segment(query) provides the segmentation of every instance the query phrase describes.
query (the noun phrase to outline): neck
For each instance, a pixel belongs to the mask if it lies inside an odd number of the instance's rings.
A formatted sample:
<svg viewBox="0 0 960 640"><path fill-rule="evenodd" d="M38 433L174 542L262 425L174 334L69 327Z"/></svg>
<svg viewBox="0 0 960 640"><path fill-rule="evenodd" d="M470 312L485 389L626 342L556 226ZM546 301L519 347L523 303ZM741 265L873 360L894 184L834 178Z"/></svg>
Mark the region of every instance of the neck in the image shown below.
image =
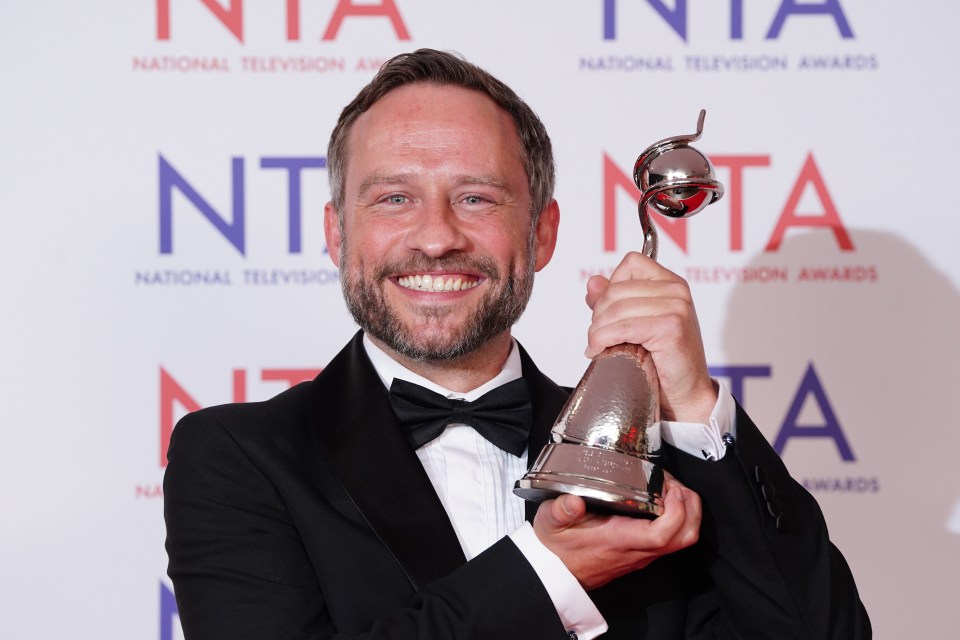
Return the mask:
<svg viewBox="0 0 960 640"><path fill-rule="evenodd" d="M414 360L400 354L374 336L367 334L371 341L396 361L411 371L451 391L464 393L475 389L493 378L500 373L510 353L511 339L510 332L506 331L488 342L476 351L456 359L439 361L433 360Z"/></svg>

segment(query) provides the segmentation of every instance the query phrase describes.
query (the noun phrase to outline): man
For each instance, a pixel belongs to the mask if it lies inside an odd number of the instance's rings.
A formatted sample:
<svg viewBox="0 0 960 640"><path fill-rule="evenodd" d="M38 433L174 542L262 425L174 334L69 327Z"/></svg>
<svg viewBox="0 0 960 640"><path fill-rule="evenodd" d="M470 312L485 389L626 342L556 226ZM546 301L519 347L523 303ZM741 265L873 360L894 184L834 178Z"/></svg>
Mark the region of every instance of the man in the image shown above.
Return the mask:
<svg viewBox="0 0 960 640"><path fill-rule="evenodd" d="M183 418L173 433L165 482L166 545L182 623L187 638L593 638L610 628L605 638L869 638L870 627L847 566L830 542L817 504L793 480L747 416L710 380L687 283L642 255L630 253L608 279L595 277L588 283L587 302L593 309L587 354L625 342L645 345L659 371L666 449L665 513L654 521L587 513L582 499L566 495L538 506L525 504L510 493L513 484L546 441L550 427L568 393L541 374L509 333L528 301L535 274L551 260L559 221L549 137L532 111L507 86L453 55L424 49L392 59L344 111L332 136L328 156L332 198L325 211L325 234L350 309L362 330L313 382L300 385L266 402L210 408ZM521 416L520 443L493 443L508 427L485 433L465 425L466 412L425 438L408 420L411 382L448 397L482 402L510 389L510 413Z"/></svg>

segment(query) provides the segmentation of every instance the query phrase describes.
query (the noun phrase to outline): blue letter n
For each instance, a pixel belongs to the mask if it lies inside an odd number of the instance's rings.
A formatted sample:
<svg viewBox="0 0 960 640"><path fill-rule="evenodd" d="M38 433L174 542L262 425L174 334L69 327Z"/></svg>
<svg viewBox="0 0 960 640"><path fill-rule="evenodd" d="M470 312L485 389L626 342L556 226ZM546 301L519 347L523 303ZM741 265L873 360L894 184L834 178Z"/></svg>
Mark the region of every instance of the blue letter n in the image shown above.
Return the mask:
<svg viewBox="0 0 960 640"><path fill-rule="evenodd" d="M232 222L228 223L160 154L159 158L160 224L160 254L169 254L173 252L172 229L172 195L174 188L184 195L217 230L225 238L238 250L241 255L245 255L244 240L245 231L244 224L244 162L242 157L233 157L232 162Z"/></svg>

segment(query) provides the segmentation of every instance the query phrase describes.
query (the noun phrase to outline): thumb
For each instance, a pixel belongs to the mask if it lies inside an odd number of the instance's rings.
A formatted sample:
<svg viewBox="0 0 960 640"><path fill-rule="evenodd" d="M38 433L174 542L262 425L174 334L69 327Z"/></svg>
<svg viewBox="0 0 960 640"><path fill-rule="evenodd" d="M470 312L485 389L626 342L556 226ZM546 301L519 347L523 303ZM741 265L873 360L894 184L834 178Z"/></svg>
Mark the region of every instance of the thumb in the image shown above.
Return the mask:
<svg viewBox="0 0 960 640"><path fill-rule="evenodd" d="M564 494L555 499L546 501L538 509L536 517L537 523L552 531L560 531L574 525L584 517L586 512L586 505L582 498L572 495Z"/></svg>
<svg viewBox="0 0 960 640"><path fill-rule="evenodd" d="M588 280L587 285L586 304L592 309L593 309L597 301L609 286L610 282L607 278L599 275L594 275Z"/></svg>

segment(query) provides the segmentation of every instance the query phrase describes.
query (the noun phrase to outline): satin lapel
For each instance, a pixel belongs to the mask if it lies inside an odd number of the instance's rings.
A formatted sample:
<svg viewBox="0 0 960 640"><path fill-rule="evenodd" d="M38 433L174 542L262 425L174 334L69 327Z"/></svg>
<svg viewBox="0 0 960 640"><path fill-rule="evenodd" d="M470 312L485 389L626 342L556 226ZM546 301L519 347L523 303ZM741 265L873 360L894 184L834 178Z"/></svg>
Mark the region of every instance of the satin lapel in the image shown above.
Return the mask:
<svg viewBox="0 0 960 640"><path fill-rule="evenodd" d="M315 381L310 419L321 446L321 453L338 477L343 487L374 532L389 549L417 589L453 571L465 562L465 557L450 521L421 463L403 434L389 405L387 391L373 368L362 345L362 334L358 333Z"/></svg>
<svg viewBox="0 0 960 640"><path fill-rule="evenodd" d="M533 422L528 447L528 466L532 465L543 447L547 444L551 429L571 391L557 385L543 374L539 370L524 349L520 347L523 376L527 381L534 410ZM525 514L528 521L532 522L539 504L527 501Z"/></svg>

